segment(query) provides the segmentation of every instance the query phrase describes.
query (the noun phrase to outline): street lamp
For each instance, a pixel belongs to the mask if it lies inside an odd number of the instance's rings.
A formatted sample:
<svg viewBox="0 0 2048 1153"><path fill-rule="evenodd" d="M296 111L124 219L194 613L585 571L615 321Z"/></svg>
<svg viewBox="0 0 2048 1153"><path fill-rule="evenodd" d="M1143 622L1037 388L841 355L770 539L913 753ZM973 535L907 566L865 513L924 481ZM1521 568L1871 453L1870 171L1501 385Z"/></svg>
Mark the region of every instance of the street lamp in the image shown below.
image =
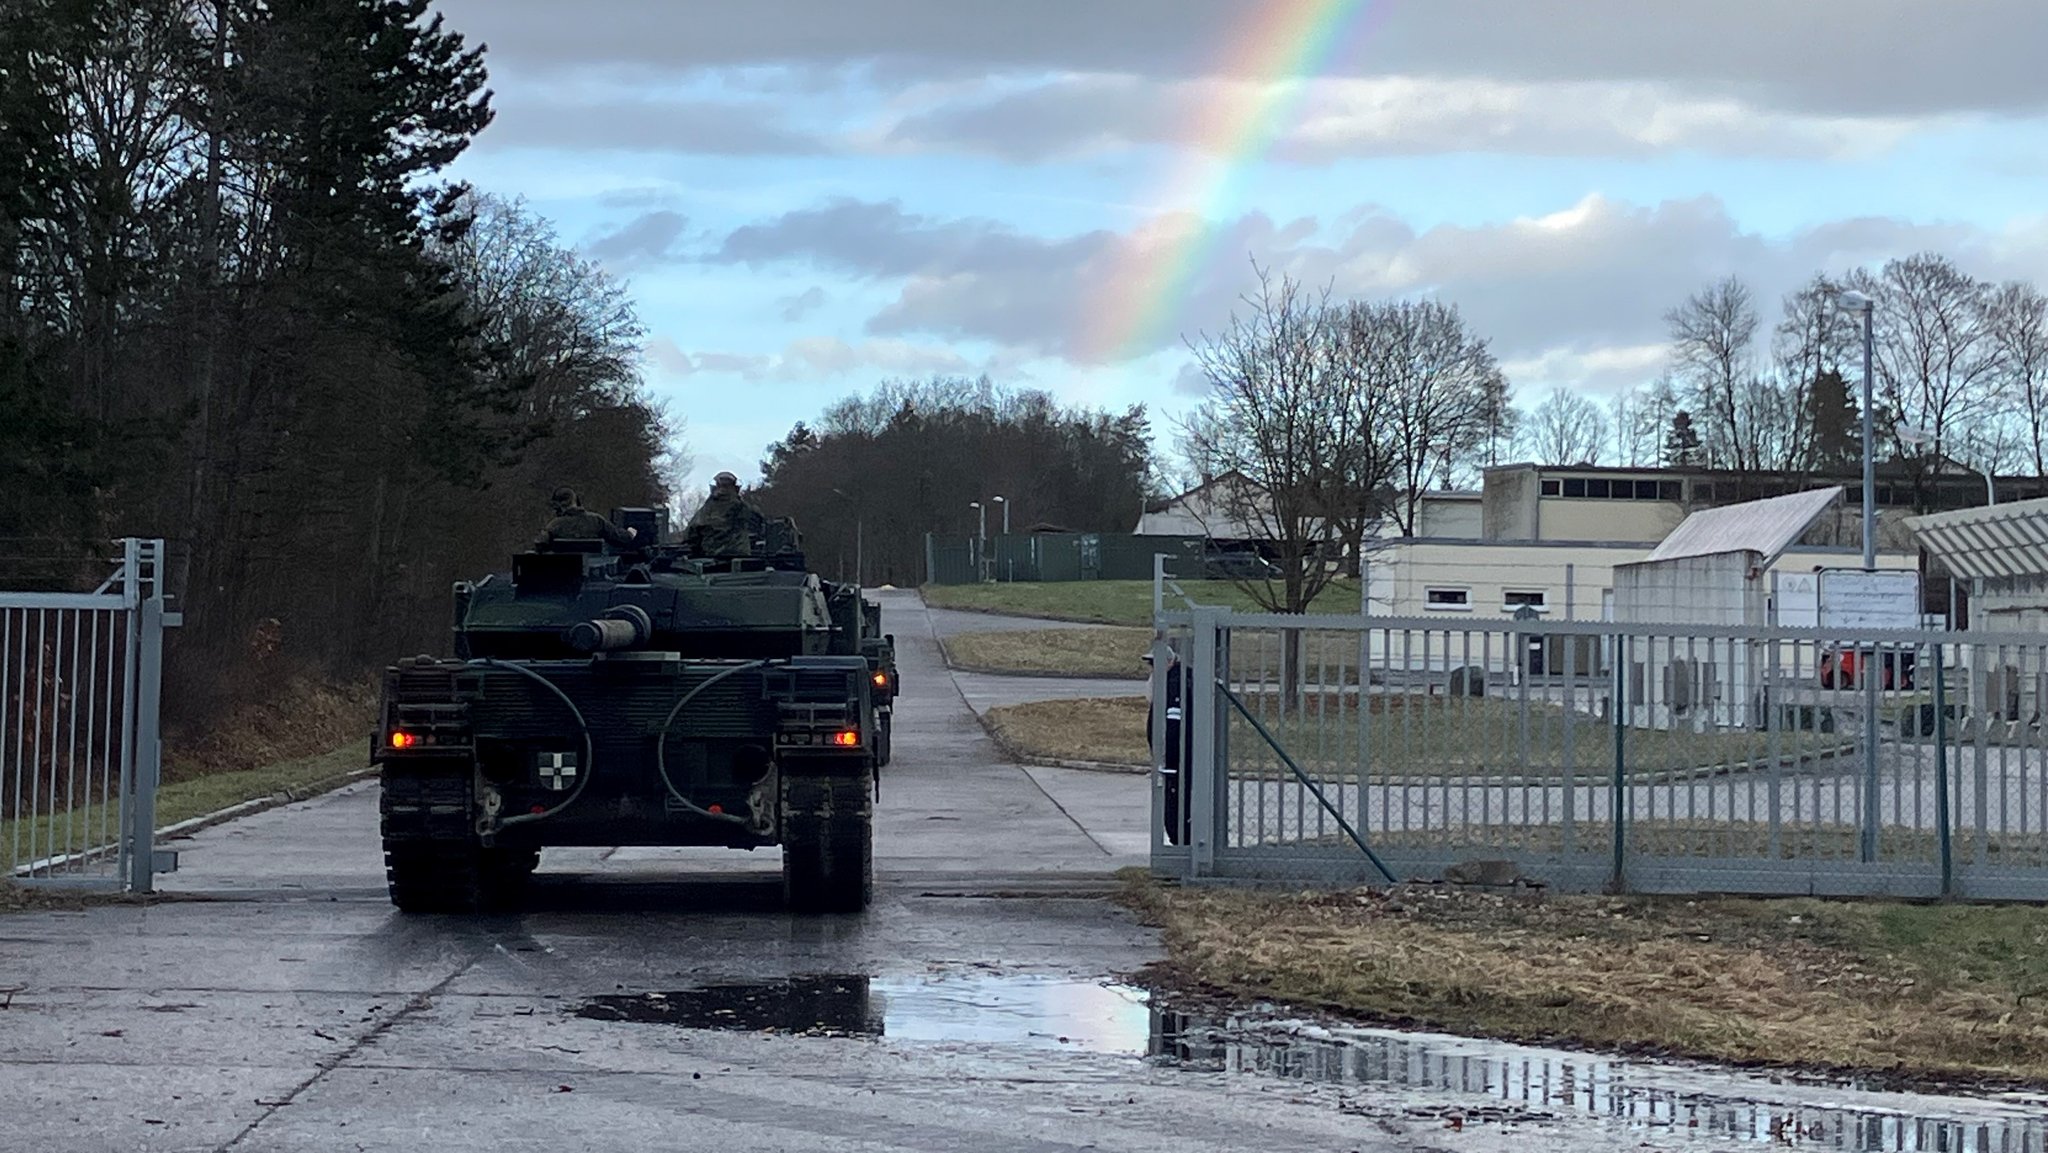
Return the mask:
<svg viewBox="0 0 2048 1153"><path fill-rule="evenodd" d="M1863 476L1863 512L1862 516L1863 566L1866 571L1875 571L1876 548L1875 499L1873 431L1873 386L1872 377L1874 300L1864 293L1850 290L1838 293L1836 300L1840 307L1852 312L1861 311L1863 320L1862 430Z"/></svg>
<svg viewBox="0 0 2048 1153"><path fill-rule="evenodd" d="M1919 447L1933 445L1937 439L1933 432L1909 426L1900 421L1895 427L1896 434L1902 442ZM1987 506L1996 505L1995 485L1992 471L1953 457L1945 457L1952 462L1961 464L1982 476L1986 484ZM1945 454L1937 454L1937 465L1942 458Z"/></svg>
<svg viewBox="0 0 2048 1153"><path fill-rule="evenodd" d="M976 570L977 582L985 578L983 573L986 531L986 508L981 501L971 501L968 506L977 511L978 526L974 556L974 566Z"/></svg>
<svg viewBox="0 0 2048 1153"><path fill-rule="evenodd" d="M991 498L992 502L1002 504L1002 534L1006 536L1010 534L1010 525L1009 504L1004 496L998 495Z"/></svg>
<svg viewBox="0 0 2048 1153"><path fill-rule="evenodd" d="M856 587L864 587L864 517L860 500L836 488L831 489L832 493L845 500L854 507L856 515Z"/></svg>

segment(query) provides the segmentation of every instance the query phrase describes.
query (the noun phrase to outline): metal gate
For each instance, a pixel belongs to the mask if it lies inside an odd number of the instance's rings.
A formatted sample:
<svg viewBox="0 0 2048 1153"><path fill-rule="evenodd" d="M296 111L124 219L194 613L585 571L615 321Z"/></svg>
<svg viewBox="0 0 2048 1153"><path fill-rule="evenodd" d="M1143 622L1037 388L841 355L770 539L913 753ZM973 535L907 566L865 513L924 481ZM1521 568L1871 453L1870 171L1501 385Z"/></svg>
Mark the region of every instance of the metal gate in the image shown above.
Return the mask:
<svg viewBox="0 0 2048 1153"><path fill-rule="evenodd" d="M1339 885L1460 873L1519 874L1567 890L2048 900L2048 640L2036 634L1248 614L1205 608L1156 618L1182 675L1154 674L1155 730L1177 709L1187 736L1186 788L1155 788L1153 867L1169 876ZM1165 844L1169 802L1189 834Z"/></svg>
<svg viewBox="0 0 2048 1153"><path fill-rule="evenodd" d="M162 540L123 539L114 572L91 593L0 591L0 856L6 875L27 883L76 883L150 892L155 864L153 837L161 752L159 723L163 630L181 623L178 613L167 612L162 582L164 547Z"/></svg>

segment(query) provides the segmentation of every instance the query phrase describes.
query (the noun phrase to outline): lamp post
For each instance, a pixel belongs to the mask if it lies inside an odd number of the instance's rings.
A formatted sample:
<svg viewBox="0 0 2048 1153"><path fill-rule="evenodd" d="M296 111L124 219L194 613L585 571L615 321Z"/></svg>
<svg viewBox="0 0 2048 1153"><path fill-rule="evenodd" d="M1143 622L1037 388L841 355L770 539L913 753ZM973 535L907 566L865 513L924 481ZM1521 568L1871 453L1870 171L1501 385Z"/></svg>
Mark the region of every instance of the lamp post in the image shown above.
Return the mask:
<svg viewBox="0 0 2048 1153"><path fill-rule="evenodd" d="M978 582L984 578L984 574L986 526L986 509L982 501L971 501L968 506L976 510L978 521L976 544L974 550L974 565Z"/></svg>
<svg viewBox="0 0 2048 1153"><path fill-rule="evenodd" d="M864 554L864 516L860 501L856 498L834 487L830 491L853 506L856 514L856 587L865 587Z"/></svg>
<svg viewBox="0 0 2048 1153"><path fill-rule="evenodd" d="M1009 504L1004 496L997 495L990 498L992 502L1002 505L1002 534L1006 536L1010 534L1010 517Z"/></svg>
<svg viewBox="0 0 2048 1153"><path fill-rule="evenodd" d="M1876 548L1873 424L1873 324L1874 302L1868 295L1852 290L1838 294L1837 303L1850 312L1861 312L1863 323L1862 421L1863 489L1862 535L1863 539L1863 569L1874 572Z"/></svg>
<svg viewBox="0 0 2048 1153"><path fill-rule="evenodd" d="M1863 457L1863 569L1874 573L1876 555L1872 369L1874 301L1868 295L1851 290L1840 293L1837 299L1840 306L1863 315L1862 447ZM1862 817L1859 840L1859 858L1867 863L1878 859L1878 824L1881 817L1877 760L1879 734L1878 719L1878 676L1873 650L1860 661L1858 671L1864 681L1864 768Z"/></svg>

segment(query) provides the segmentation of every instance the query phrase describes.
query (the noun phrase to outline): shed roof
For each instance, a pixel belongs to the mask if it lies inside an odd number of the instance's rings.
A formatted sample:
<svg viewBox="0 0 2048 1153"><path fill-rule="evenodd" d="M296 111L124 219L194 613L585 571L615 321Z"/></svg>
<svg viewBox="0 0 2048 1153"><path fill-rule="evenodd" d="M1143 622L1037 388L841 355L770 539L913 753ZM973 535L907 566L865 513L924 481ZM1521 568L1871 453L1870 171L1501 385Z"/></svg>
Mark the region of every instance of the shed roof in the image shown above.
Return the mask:
<svg viewBox="0 0 2048 1153"><path fill-rule="evenodd" d="M1765 567L1773 563L1845 492L1841 486L1835 486L1693 512L1644 559L1650 562L1745 551L1759 554Z"/></svg>
<svg viewBox="0 0 2048 1153"><path fill-rule="evenodd" d="M1906 523L1924 545L1952 574L1967 579L1989 579L2048 575L2048 499L2039 499L1925 515L1908 519Z"/></svg>

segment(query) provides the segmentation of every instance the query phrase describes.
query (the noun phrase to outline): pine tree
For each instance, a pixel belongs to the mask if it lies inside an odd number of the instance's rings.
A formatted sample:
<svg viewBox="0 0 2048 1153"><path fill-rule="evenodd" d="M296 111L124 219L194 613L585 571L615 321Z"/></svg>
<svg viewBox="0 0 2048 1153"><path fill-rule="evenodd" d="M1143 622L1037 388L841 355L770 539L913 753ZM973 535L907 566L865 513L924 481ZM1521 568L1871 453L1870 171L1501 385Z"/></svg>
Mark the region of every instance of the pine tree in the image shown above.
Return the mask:
<svg viewBox="0 0 2048 1153"><path fill-rule="evenodd" d="M1667 467L1697 467L1701 462L1701 439L1694 427L1691 415L1687 410L1678 410L1673 416L1663 444L1663 459Z"/></svg>
<svg viewBox="0 0 2048 1153"><path fill-rule="evenodd" d="M1860 464L1860 411L1843 376L1837 371L1829 369L1817 375L1807 392L1807 420L1811 438L1808 466L1819 471L1845 469Z"/></svg>

